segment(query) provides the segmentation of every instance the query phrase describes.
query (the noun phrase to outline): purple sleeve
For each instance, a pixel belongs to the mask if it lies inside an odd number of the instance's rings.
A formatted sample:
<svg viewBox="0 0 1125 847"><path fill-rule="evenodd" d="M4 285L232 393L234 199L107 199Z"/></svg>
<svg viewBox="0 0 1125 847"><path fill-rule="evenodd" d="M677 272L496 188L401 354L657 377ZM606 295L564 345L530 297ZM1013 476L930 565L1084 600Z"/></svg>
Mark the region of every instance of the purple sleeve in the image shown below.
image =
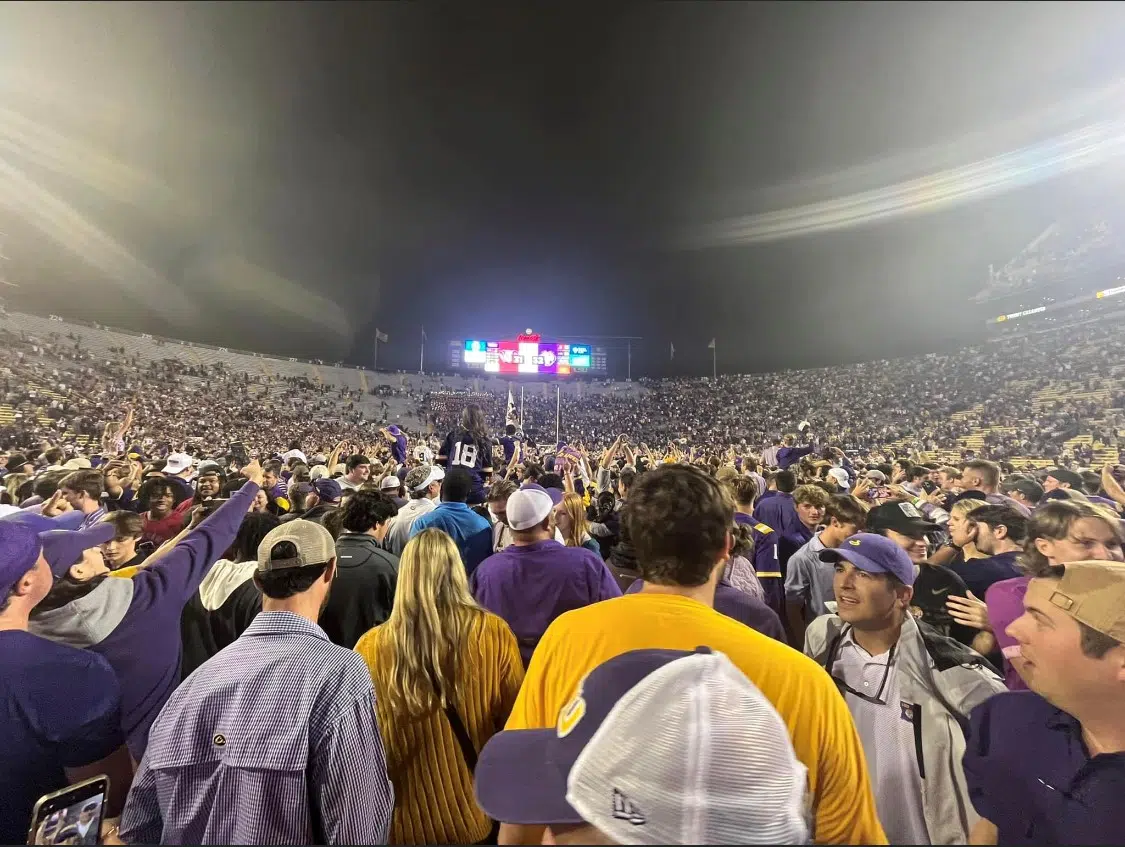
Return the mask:
<svg viewBox="0 0 1125 847"><path fill-rule="evenodd" d="M970 712L968 729L965 733L965 751L961 760L971 803L979 815L995 823L1003 816L993 797L993 791L1004 791L1003 786L1010 784L1011 780L1002 763L989 754L995 740L991 736L991 714L993 707L1000 698L1007 695L998 695L980 704Z"/></svg>
<svg viewBox="0 0 1125 847"><path fill-rule="evenodd" d="M589 563L592 577L597 583L592 594L595 602L622 596L622 593L615 577L606 564L595 554L591 553Z"/></svg>
<svg viewBox="0 0 1125 847"><path fill-rule="evenodd" d="M248 481L211 515L187 535L156 563L148 568L143 568L133 577L134 591L133 607L150 606L164 600L183 605L191 598L210 569L231 545L251 504L259 489L257 484Z"/></svg>
<svg viewBox="0 0 1125 847"><path fill-rule="evenodd" d="M788 644L788 640L780 618L777 613L761 602L760 608L756 609L754 629L784 644Z"/></svg>

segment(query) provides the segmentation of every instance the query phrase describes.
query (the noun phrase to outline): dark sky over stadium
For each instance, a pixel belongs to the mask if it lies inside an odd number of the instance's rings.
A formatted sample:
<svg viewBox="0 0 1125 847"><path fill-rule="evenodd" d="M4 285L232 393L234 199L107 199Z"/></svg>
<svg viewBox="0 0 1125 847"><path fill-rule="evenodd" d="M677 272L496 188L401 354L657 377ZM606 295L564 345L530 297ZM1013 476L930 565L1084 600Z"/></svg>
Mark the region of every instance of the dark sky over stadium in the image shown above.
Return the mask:
<svg viewBox="0 0 1125 847"><path fill-rule="evenodd" d="M390 334L380 365L416 369L421 324L429 333L428 361L444 363L449 338L511 335L528 326L552 336L638 335L633 374L709 373L708 340L717 336L720 370L816 365L946 347L982 321L966 298L981 288L989 262L1003 263L1065 208L1080 207L1116 173L1113 160L1065 173L1045 145L1122 107L1101 94L1125 71L1125 15L1117 4L833 4L827 3L519 4L375 3L3 4L0 8L0 226L9 304L279 354L367 360L375 325Z"/></svg>

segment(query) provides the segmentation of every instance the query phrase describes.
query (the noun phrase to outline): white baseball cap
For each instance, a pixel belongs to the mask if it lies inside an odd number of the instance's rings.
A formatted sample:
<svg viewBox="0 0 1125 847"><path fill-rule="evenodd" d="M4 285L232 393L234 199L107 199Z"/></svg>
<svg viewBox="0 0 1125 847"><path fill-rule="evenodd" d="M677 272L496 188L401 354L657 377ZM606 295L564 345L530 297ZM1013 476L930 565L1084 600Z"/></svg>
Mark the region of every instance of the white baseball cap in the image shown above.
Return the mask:
<svg viewBox="0 0 1125 847"><path fill-rule="evenodd" d="M849 477L847 471L842 468L831 468L827 471L827 475L833 478L838 483L840 487L845 488L849 487Z"/></svg>
<svg viewBox="0 0 1125 847"><path fill-rule="evenodd" d="M590 671L551 729L505 730L493 736L481 751L475 774L477 803L492 818L516 824L591 824L618 844L804 844L808 839L807 769L795 756L787 726L768 699L726 656L702 646L695 651L637 650L619 655Z"/></svg>
<svg viewBox="0 0 1125 847"><path fill-rule="evenodd" d="M380 489L384 491L391 490L397 490L402 485L402 481L395 475L390 475L383 479L380 484Z"/></svg>
<svg viewBox="0 0 1125 847"><path fill-rule="evenodd" d="M506 512L506 519L510 528L517 531L529 529L542 523L552 511L555 505L549 494L544 489L521 488L512 494L507 501Z"/></svg>
<svg viewBox="0 0 1125 847"><path fill-rule="evenodd" d="M193 457L185 453L172 453L167 456L164 471L165 473L174 474L178 474L193 467L194 462Z"/></svg>

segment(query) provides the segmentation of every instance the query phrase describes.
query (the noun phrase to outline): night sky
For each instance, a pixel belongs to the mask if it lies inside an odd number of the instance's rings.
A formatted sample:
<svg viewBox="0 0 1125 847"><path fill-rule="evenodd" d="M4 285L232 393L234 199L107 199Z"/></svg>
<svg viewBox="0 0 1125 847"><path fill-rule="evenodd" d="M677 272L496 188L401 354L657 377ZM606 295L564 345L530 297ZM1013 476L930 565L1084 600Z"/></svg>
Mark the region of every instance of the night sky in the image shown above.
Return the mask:
<svg viewBox="0 0 1125 847"><path fill-rule="evenodd" d="M429 362L445 363L449 338L511 336L526 327L561 337L643 335L633 352L634 375L709 373L709 338L717 336L720 371L817 366L949 347L978 334L984 314L966 299L982 287L989 263L1002 264L1063 211L1093 202L1117 174L1116 161L1061 175L1028 153L1031 186L1003 183L998 193L856 225L754 243L684 241L709 223L848 197L1007 153L1105 116L1105 104L1074 109L1078 97L1119 81L1125 68L1125 13L1118 4L542 3L337 3L0 4L0 223L8 304L270 353L368 361L375 326L390 334L379 364L416 370L420 327L427 327Z"/></svg>

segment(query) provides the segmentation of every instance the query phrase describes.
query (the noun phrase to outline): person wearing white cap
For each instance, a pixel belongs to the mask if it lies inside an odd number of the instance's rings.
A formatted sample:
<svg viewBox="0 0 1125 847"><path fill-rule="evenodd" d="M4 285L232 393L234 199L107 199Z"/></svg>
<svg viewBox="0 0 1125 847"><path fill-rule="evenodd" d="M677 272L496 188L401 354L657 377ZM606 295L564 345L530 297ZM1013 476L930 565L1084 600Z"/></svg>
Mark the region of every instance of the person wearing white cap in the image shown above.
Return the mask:
<svg viewBox="0 0 1125 847"><path fill-rule="evenodd" d="M193 494L191 483L195 471L193 457L186 453L178 452L169 454L166 458L163 472L166 477L178 484L189 497Z"/></svg>
<svg viewBox="0 0 1125 847"><path fill-rule="evenodd" d="M384 548L399 557L410 538L414 522L418 517L431 511L437 506L433 499L440 495L440 486L445 474L441 466L422 464L411 469L405 477L404 486L410 498L393 519L383 541Z"/></svg>
<svg viewBox="0 0 1125 847"><path fill-rule="evenodd" d="M398 508L402 508L407 504L407 500L402 495L404 484L402 479L393 473L383 479L380 483L380 491L392 500Z"/></svg>
<svg viewBox="0 0 1125 847"><path fill-rule="evenodd" d="M623 653L594 668L559 715L556 727L504 731L492 737L481 751L476 771L475 788L479 806L496 819L549 826L551 842L562 844L808 844L807 770L795 754L785 723L769 700L726 656L702 646L693 652L649 648Z"/></svg>
<svg viewBox="0 0 1125 847"><path fill-rule="evenodd" d="M553 515L555 502L548 492L541 488L524 487L510 495L506 507L506 521L513 534L513 544L484 560L473 573L470 584L476 599L483 607L505 619L515 634L526 666L543 633L555 618L567 611L622 595L616 579L599 555L583 547L566 547L554 539Z"/></svg>

